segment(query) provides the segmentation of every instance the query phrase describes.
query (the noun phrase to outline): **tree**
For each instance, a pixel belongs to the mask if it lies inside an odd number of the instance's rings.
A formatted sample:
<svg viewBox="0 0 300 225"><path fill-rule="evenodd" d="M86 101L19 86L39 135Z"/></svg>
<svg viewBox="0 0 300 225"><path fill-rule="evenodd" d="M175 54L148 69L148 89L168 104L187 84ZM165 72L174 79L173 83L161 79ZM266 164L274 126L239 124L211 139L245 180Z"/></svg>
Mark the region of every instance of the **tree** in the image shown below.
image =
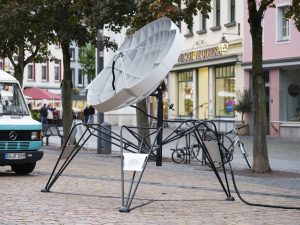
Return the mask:
<svg viewBox="0 0 300 225"><path fill-rule="evenodd" d="M109 0L105 1L91 0L44 0L43 6L45 10L44 14L47 15L47 20L49 29L54 31L57 43L59 43L61 47L63 55L63 66L64 64L63 73L63 79L61 83L63 118L64 140L65 142L67 138L72 124L72 80L70 64L70 57L69 46L73 40L80 47L85 46L88 42L95 43L96 39L96 30L106 24L111 29L115 31L120 30L123 25L127 25L128 20L127 18L132 11L133 1L119 1Z"/></svg>
<svg viewBox="0 0 300 225"><path fill-rule="evenodd" d="M96 67L95 66L95 46L94 46L90 43L89 43L84 47L83 47L80 49L79 62L81 64L84 74L88 76L89 79L93 79L95 76Z"/></svg>
<svg viewBox="0 0 300 225"><path fill-rule="evenodd" d="M244 124L245 123L244 118L244 114L252 111L252 103L251 96L249 90L246 90L246 89L242 91L237 91L237 104L235 106L235 110L240 113L242 114L242 124Z"/></svg>
<svg viewBox="0 0 300 225"><path fill-rule="evenodd" d="M250 31L252 39L252 81L254 88L253 87L254 125L253 146L253 165L252 169L256 172L267 172L271 171L268 158L267 144L266 139L266 119L265 96L264 81L262 61L262 33L263 29L261 24L264 14L268 7L275 7L274 0L264 0L258 1L252 0L248 0L248 11L249 15L248 22L250 26ZM295 24L299 31L300 25L300 11L299 0L293 0L291 5L291 9L288 15L295 20Z"/></svg>
<svg viewBox="0 0 300 225"><path fill-rule="evenodd" d="M300 0L292 0L292 2L289 12L287 14L288 17L293 19L295 23L296 28L297 26L298 31L300 31Z"/></svg>
<svg viewBox="0 0 300 225"><path fill-rule="evenodd" d="M53 37L52 33L47 28L47 23L45 23L44 16L41 10L41 2L37 0L30 0L26 1L16 0L0 0L1 9L0 20L0 56L3 58L8 58L13 65L14 75L23 87L23 74L25 66L29 63L34 61L39 62L46 59L50 54L47 49L47 47ZM17 60L13 59L17 56Z"/></svg>

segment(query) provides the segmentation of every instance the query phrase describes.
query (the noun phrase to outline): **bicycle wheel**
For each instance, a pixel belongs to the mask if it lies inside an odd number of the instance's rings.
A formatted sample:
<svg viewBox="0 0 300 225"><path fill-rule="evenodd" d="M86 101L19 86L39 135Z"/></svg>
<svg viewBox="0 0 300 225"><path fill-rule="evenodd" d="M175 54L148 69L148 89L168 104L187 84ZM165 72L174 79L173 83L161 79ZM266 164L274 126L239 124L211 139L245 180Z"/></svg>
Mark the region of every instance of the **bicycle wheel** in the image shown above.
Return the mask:
<svg viewBox="0 0 300 225"><path fill-rule="evenodd" d="M242 154L250 170L251 168L251 166L248 160L248 155L245 149L244 144L242 141L239 141L238 144Z"/></svg>
<svg viewBox="0 0 300 225"><path fill-rule="evenodd" d="M185 149L183 148L179 149L174 149L174 150L172 154L172 158L173 162L178 163L178 164L183 162L185 159L186 155L185 153Z"/></svg>

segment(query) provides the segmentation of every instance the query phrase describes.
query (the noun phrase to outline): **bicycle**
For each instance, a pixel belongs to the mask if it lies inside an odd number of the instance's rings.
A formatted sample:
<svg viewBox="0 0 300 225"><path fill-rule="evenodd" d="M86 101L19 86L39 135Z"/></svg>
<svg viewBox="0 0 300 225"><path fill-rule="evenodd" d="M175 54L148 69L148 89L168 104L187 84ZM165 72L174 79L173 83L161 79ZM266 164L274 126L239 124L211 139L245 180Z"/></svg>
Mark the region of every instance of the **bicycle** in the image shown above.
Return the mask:
<svg viewBox="0 0 300 225"><path fill-rule="evenodd" d="M198 161L202 162L202 150L200 146L192 133L190 133L177 140L176 144L175 149L170 149L173 151L172 156L172 161L179 164L184 162L186 163L190 163L191 159L194 159ZM183 137L185 140L185 145L184 147L180 147L180 145L182 141Z"/></svg>
<svg viewBox="0 0 300 225"><path fill-rule="evenodd" d="M225 132L225 136L229 137L228 136L228 135L233 134L234 136L233 142L229 147L227 150L230 152L230 155L233 155L235 149L238 144L239 149L249 168L250 170L251 168L251 166L248 159L249 154L246 151L244 144L241 140L237 131L245 126L242 126L238 128L234 128L230 131L226 133Z"/></svg>
<svg viewBox="0 0 300 225"><path fill-rule="evenodd" d="M247 166L251 169L251 166L248 159L248 154L246 151L244 144L241 140L238 134L238 129L241 129L242 127L238 128L234 128L228 132L224 133L221 137L221 141L222 145L220 154L217 150L217 155L220 157L213 157L214 164L216 168L222 166L222 162L221 157L223 158L223 164L225 164L233 160L233 155L236 147L237 145L246 162ZM211 167L210 163L205 160L206 165L210 166ZM235 135L233 139L228 135Z"/></svg>

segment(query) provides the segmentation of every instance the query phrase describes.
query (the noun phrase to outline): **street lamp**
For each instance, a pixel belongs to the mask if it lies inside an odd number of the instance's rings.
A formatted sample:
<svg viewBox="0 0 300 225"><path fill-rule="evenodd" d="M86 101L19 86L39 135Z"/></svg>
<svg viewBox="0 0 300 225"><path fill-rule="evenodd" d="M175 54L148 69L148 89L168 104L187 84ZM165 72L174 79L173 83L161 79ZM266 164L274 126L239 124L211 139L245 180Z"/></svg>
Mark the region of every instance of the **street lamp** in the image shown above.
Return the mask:
<svg viewBox="0 0 300 225"><path fill-rule="evenodd" d="M236 33L222 33L223 36L222 36L221 40L218 45L219 52L223 55L224 54L228 52L229 44L229 43L225 37L224 34L231 35L240 35L240 23L238 23L238 32Z"/></svg>

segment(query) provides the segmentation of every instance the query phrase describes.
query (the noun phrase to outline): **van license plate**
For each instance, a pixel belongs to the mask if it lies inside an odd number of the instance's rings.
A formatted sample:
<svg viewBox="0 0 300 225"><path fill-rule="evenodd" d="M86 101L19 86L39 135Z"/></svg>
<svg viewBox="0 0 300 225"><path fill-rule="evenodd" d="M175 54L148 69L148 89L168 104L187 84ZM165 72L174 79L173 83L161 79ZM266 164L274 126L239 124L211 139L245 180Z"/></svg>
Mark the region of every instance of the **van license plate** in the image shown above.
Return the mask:
<svg viewBox="0 0 300 225"><path fill-rule="evenodd" d="M26 158L26 154L24 153L6 153L5 155L5 159L11 160L15 160L24 159Z"/></svg>

